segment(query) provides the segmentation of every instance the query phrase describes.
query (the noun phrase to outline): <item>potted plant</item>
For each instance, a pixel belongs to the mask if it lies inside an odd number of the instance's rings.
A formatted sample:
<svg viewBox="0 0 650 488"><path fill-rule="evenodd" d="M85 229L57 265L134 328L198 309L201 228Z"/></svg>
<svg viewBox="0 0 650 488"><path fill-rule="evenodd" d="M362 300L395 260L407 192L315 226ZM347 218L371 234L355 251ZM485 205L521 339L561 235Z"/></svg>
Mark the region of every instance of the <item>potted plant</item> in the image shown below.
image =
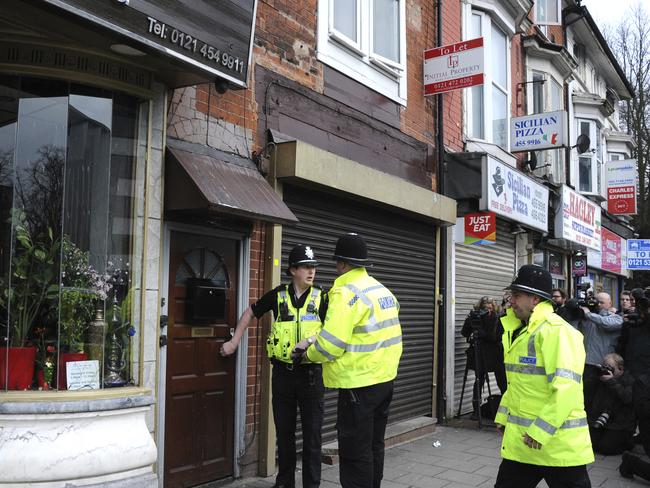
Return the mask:
<svg viewBox="0 0 650 488"><path fill-rule="evenodd" d="M59 287L57 283L57 273L60 243L54 236L51 227L46 231L34 236L26 222L25 211L15 210L12 218L16 240L16 247L12 260L10 283L0 283L0 308L8 311L9 347L0 347L0 389L26 389L31 385L33 380L36 349L30 342L30 335L35 324L43 316L43 308L47 301L58 297Z"/></svg>

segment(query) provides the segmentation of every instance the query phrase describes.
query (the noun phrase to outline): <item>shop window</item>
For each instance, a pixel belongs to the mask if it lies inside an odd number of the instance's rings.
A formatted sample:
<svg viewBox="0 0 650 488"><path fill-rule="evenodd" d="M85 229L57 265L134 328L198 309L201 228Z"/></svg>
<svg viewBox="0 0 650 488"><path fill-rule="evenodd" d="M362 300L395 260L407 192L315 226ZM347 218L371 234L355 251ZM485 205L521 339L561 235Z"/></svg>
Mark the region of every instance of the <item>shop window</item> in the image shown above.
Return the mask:
<svg viewBox="0 0 650 488"><path fill-rule="evenodd" d="M318 56L321 61L337 70L400 103L406 104L406 39L405 0L319 0Z"/></svg>
<svg viewBox="0 0 650 488"><path fill-rule="evenodd" d="M553 287L560 288L566 290L565 259L563 255L559 253L547 251L538 251L533 254L533 263L546 269L551 275L553 283Z"/></svg>
<svg viewBox="0 0 650 488"><path fill-rule="evenodd" d="M0 389L91 389L137 384L140 349L144 206L144 182L147 139L148 103L125 95L84 86L26 77L0 77L0 217L2 228L0 271Z"/></svg>
<svg viewBox="0 0 650 488"><path fill-rule="evenodd" d="M510 114L509 105L510 94L509 57L510 49L508 36L492 19L489 14L479 11L472 11L468 30L469 38L483 37L487 61L485 67L485 81L483 85L470 88L467 100L468 110L468 126L471 138L482 140L493 143L508 151L508 126Z"/></svg>
<svg viewBox="0 0 650 488"><path fill-rule="evenodd" d="M578 119L578 134L583 134L589 136L591 143L591 149L586 152L581 154L578 159L578 177L579 191L585 193L596 194L600 194L601 188L602 143L601 138L602 132L598 123L592 120Z"/></svg>

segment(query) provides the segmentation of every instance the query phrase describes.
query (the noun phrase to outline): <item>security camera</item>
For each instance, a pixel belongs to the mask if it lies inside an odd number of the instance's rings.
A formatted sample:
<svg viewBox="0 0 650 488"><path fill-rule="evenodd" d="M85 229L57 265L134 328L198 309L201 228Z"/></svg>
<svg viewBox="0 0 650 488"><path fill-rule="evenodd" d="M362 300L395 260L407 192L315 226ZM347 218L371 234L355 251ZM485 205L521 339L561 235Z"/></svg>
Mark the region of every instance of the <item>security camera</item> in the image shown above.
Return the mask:
<svg viewBox="0 0 650 488"><path fill-rule="evenodd" d="M220 94L224 94L228 91L229 85L227 81L219 78L214 81L214 86L216 91Z"/></svg>

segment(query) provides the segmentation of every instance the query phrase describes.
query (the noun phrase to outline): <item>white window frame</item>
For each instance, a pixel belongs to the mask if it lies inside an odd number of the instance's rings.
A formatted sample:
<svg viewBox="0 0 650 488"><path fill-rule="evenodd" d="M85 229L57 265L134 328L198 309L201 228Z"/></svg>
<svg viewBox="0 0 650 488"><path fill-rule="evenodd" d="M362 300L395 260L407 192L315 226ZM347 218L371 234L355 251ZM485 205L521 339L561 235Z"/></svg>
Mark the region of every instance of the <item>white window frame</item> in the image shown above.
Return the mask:
<svg viewBox="0 0 650 488"><path fill-rule="evenodd" d="M466 41L471 37L468 31L472 15L481 15L481 26L484 42L486 57L483 90L483 130L484 134L482 138L470 133L473 109L470 90L464 90L465 105L467 109L465 115L465 126L467 130L467 140L483 142L495 145L492 123L493 119L492 92L494 84L503 92L505 88L507 102L506 119L505 147L496 146L509 153L509 126L511 115L512 92L511 69L511 50L512 32L504 27L504 23L500 21L494 12L476 9L470 7L466 15L465 30L464 36ZM506 87L502 87L495 82L490 59L492 42L492 24L496 25L506 36Z"/></svg>
<svg viewBox="0 0 650 488"><path fill-rule="evenodd" d="M535 0L535 23L539 26L557 25L561 25L561 6L562 0L539 0ZM556 3L556 17L558 20L554 22L552 21L541 21L537 18L538 6L542 1L548 2L553 1Z"/></svg>
<svg viewBox="0 0 650 488"><path fill-rule="evenodd" d="M578 155L577 164L576 180L578 189L581 193L593 195L601 195L602 191L602 128L599 128L599 121L592 119L576 117L576 138L582 133L581 123L589 123L589 136L591 143L591 148L585 153ZM587 189L583 189L580 179L580 159L589 158L591 162L590 172L591 176L591 187ZM601 140L599 144L599 137Z"/></svg>
<svg viewBox="0 0 650 488"><path fill-rule="evenodd" d="M317 58L325 64L379 93L400 104L406 106L407 100L407 65L406 42L406 0L399 0L399 63L373 52L373 31L372 26L373 0L348 0L356 3L357 8L358 40L351 39L334 28L333 0L318 0L318 35Z"/></svg>

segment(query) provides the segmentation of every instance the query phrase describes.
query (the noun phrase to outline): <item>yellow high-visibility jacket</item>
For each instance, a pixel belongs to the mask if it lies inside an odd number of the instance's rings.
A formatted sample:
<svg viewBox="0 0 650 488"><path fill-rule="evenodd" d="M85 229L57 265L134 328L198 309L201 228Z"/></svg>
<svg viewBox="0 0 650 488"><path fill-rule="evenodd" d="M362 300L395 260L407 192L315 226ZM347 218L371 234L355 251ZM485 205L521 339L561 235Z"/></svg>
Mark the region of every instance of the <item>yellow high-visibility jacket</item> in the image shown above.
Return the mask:
<svg viewBox="0 0 650 488"><path fill-rule="evenodd" d="M318 334L322 327L319 310L322 305L322 289L313 285L309 291L310 295L301 309L296 309L293 305L289 296L288 284L277 293L278 307L278 314L272 326L267 339L267 354L269 358L292 364L291 354L297 343L304 339Z"/></svg>
<svg viewBox="0 0 650 488"><path fill-rule="evenodd" d="M402 350L402 334L398 316L399 305L393 294L377 280L368 275L365 268L354 268L336 279L329 293L329 306L323 328L313 345L307 349L306 357L310 362L323 363L323 378L325 386L331 388L357 388L386 382L395 379Z"/></svg>
<svg viewBox="0 0 650 488"><path fill-rule="evenodd" d="M551 302L542 302L535 307L528 323L513 341L513 332L523 325L510 308L501 320L504 327L503 339L508 387L502 398L495 421L505 426L501 452L503 458L523 463L546 466L580 466L594 461L584 404L582 378L585 361L585 352L582 335L555 313ZM543 445L540 450L530 448L522 442L525 433Z"/></svg>

